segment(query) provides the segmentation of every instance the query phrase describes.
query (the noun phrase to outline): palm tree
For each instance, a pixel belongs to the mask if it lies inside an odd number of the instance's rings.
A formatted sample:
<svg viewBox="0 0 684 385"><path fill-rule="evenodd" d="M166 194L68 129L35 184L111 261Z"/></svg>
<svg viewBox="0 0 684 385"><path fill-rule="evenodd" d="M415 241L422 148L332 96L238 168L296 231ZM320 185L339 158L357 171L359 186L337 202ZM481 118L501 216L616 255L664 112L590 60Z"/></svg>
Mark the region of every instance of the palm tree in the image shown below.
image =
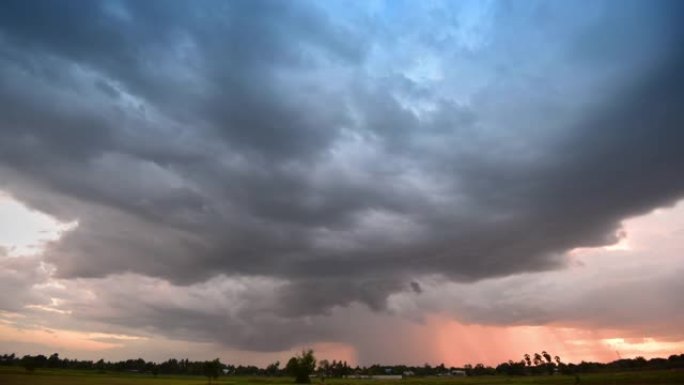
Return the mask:
<svg viewBox="0 0 684 385"><path fill-rule="evenodd" d="M534 361L535 366L538 366L542 364L543 362L542 356L538 353L535 353L533 363Z"/></svg>

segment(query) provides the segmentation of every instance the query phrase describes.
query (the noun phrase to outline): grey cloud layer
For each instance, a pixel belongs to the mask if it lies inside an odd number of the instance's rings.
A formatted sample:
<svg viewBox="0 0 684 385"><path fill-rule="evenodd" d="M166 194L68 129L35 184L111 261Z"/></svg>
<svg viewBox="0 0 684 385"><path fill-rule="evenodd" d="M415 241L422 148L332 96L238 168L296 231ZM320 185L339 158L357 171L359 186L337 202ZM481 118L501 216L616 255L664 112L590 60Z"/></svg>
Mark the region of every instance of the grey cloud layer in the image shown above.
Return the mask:
<svg viewBox="0 0 684 385"><path fill-rule="evenodd" d="M79 220L79 227L51 248L47 257L62 278L94 278L129 272L186 284L202 282L219 275L270 277L285 283L270 311L274 318L313 315L358 301L380 310L392 292L415 289L413 276L438 273L459 282L564 266L564 252L574 247L613 243L621 219L671 203L684 194L684 161L681 101L684 93L681 6L675 2L598 3L588 6L499 4L487 10L488 30L472 33L465 21L442 12L396 8L389 19L352 7L296 2L5 2L0 8L0 187L33 206L65 220Z"/></svg>
<svg viewBox="0 0 684 385"><path fill-rule="evenodd" d="M628 253L622 253L617 256L609 257L597 255L591 256L607 264L603 269L586 269L592 273L575 270L573 274L535 273L483 281L473 285L456 284L425 278L423 282L425 288L423 297L411 296L405 293L393 295L389 307L398 313L409 317L430 312L448 313L463 323L470 324L507 326L514 325L551 325L584 329L609 330L622 337L654 338L660 340L683 341L684 335L680 326L684 318L680 292L684 288L680 278L684 268L681 263L669 263L669 270L653 268L632 268L627 272L615 267L617 259L637 257Z"/></svg>

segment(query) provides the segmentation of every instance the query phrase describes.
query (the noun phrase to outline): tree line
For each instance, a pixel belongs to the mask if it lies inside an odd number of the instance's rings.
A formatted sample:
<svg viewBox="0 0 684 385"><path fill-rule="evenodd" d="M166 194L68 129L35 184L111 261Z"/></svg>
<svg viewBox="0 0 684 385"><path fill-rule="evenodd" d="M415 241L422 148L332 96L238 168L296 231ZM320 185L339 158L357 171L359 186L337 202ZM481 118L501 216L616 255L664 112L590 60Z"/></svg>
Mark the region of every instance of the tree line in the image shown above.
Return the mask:
<svg viewBox="0 0 684 385"><path fill-rule="evenodd" d="M173 358L159 363L144 360L140 358L112 362L101 359L97 361L62 358L56 353L48 356L42 355L27 355L20 357L14 354L0 354L0 366L20 366L31 372L41 368L84 370L90 370L100 372L129 372L153 375L189 375L206 376L210 380L221 375L250 376L292 376L297 383L309 383L312 376L327 377L341 377L357 375L396 375L439 376L452 375L456 371L463 372L471 376L496 375L549 375L553 374L572 375L598 372L651 370L684 369L684 354L672 355L667 358L646 358L621 359L607 363L589 362L583 361L579 364L565 363L557 356L553 356L545 351L531 355L525 354L519 361L510 360L493 367L480 364L457 367L448 367L443 364L433 366L426 364L421 366L399 365L391 365L349 366L346 361L326 360L317 361L312 350L306 350L290 359L283 368L278 361L263 367L224 364L218 359L210 361L194 361Z"/></svg>
<svg viewBox="0 0 684 385"><path fill-rule="evenodd" d="M589 373L652 370L684 369L684 354L672 355L667 358L656 358L646 359L642 357L620 359L606 363L581 361L579 364L562 362L559 356L552 356L544 350L543 353L525 354L521 360L516 362L512 360L500 364L493 368L480 365L475 367L467 366L466 370L471 375L492 375L496 374L515 375L541 375L550 374L573 375Z"/></svg>

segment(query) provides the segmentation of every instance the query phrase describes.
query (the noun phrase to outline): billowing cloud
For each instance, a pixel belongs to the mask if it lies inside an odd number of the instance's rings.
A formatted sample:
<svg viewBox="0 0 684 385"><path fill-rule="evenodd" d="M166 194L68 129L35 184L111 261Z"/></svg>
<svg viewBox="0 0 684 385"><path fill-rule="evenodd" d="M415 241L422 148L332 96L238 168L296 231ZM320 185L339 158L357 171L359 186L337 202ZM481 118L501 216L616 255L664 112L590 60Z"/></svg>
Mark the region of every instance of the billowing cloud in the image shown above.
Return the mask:
<svg viewBox="0 0 684 385"><path fill-rule="evenodd" d="M464 323L495 326L526 325L540 325L570 327L592 330L621 330L616 334L625 338L656 338L666 341L684 341L684 334L679 326L684 320L684 302L679 294L683 288L681 277L684 267L681 256L683 244L680 239L684 229L684 203L680 202L675 207L628 220L623 223L625 231L620 242L614 246L572 250L570 257L573 261L569 269L488 279L472 284L445 282L442 278L426 276L421 279L422 294L418 295L406 292L396 294L391 297L389 307L395 312L405 315L439 313L447 315Z"/></svg>
<svg viewBox="0 0 684 385"><path fill-rule="evenodd" d="M617 243L623 220L675 202L684 195L681 102L684 96L681 5L676 2L594 2L585 4L535 3L355 4L253 1L176 3L120 1L62 3L7 1L0 10L0 189L64 223L78 223L37 259L49 269L48 278L24 277L20 282L59 282L55 299L82 321L200 341L216 335L227 346L257 350L282 350L301 343L342 340L335 314L360 305L382 312L399 296L429 297L437 287L463 287L496 304L503 300L488 296L487 281L508 286L538 272L568 269L571 249ZM563 309L589 302L577 297L577 302L553 303L515 317L461 303L459 317L465 321L533 324L574 317ZM606 303L627 290L643 291L617 285L602 292ZM12 265L30 261L13 259L6 271L29 271ZM529 303L515 298L513 309L526 309ZM677 282L672 282L657 290L677 290Z"/></svg>

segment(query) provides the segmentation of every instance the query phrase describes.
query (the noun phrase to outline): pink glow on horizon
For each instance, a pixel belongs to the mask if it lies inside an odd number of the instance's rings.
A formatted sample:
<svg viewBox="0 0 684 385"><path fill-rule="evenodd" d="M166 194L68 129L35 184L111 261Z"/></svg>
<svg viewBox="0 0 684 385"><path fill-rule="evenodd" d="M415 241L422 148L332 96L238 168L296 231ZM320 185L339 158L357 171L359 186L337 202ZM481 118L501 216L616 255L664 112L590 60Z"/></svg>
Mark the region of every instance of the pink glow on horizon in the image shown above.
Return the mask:
<svg viewBox="0 0 684 385"><path fill-rule="evenodd" d="M472 324L467 325L445 318L434 316L427 324L435 329L436 349L446 365L453 366L482 363L486 365L493 365L510 360L520 361L526 353L531 355L545 350L553 356L558 355L565 363L585 361L609 362L618 359L618 351L622 358L633 358L640 355L646 358L663 357L684 352L684 341L661 341L651 338L635 339L619 338L620 332L615 330L573 328L557 326L488 326Z"/></svg>
<svg viewBox="0 0 684 385"><path fill-rule="evenodd" d="M633 358L641 355L646 358L663 357L684 352L684 341L661 341L651 338L619 338L620 331L603 329L585 329L555 326L491 326L472 324L462 324L446 317L436 315L431 317L419 328L425 345L431 345L434 353L427 356L411 357L412 353L421 352L425 346L416 346L416 351L409 351L404 362L394 362L416 365L426 362L435 365L443 363L448 366L458 366L481 363L493 366L509 360L520 361L525 353L532 355L546 350L553 356L559 355L565 363L585 361L609 362L618 359L618 351L622 358ZM89 356L93 354L108 356L113 352L119 360L128 357L144 339L132 336L91 333L41 328L18 328L0 322L0 341L4 343L28 343L43 346L34 352L23 353L43 353L45 347L59 350L80 351ZM265 366L277 360L284 364L289 358L304 349L313 348L318 359L345 361L351 366L372 364L377 362L359 362L356 349L349 344L323 342L274 353L238 351L224 351L218 355L227 362ZM198 346L202 352L211 348Z"/></svg>
<svg viewBox="0 0 684 385"><path fill-rule="evenodd" d="M123 346L123 341L134 337L111 335L107 335L100 333L94 334L82 332L60 330L45 328L18 328L0 323L0 342L26 343L33 344L38 343L43 346L58 349L88 351L104 351ZM104 339L121 340L121 342L105 342ZM46 354L42 351L37 353Z"/></svg>
<svg viewBox="0 0 684 385"><path fill-rule="evenodd" d="M350 365L356 365L358 361L356 349L354 347L347 344L339 343L327 343L317 343L310 347L314 350L318 360L325 359L329 361L345 361Z"/></svg>

